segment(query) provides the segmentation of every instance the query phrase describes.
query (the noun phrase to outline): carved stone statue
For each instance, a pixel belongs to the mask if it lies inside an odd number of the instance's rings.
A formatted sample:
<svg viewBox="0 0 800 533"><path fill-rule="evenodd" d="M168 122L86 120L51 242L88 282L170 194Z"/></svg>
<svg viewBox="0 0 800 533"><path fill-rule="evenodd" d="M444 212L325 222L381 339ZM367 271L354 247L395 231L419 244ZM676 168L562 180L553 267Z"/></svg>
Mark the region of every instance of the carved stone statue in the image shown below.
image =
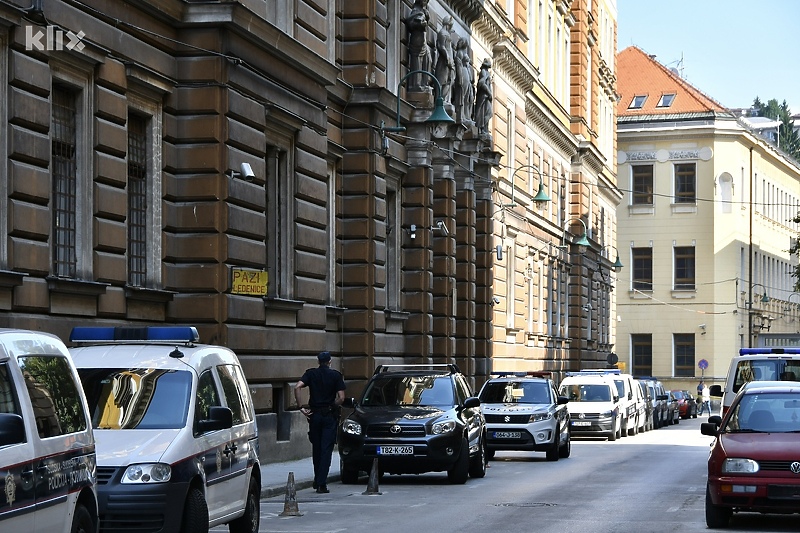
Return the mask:
<svg viewBox="0 0 800 533"><path fill-rule="evenodd" d="M474 113L474 119L478 129L478 133L488 133L488 125L493 112L493 91L490 70L492 62L487 58L482 63L476 86L476 97Z"/></svg>
<svg viewBox="0 0 800 533"><path fill-rule="evenodd" d="M441 96L445 103L450 103L452 98L452 90L456 75L454 53L452 41L452 36L453 18L447 15L443 20L440 28L437 34L436 49L437 47L437 59L434 73L441 86Z"/></svg>
<svg viewBox="0 0 800 533"><path fill-rule="evenodd" d="M471 122L472 118L475 98L474 75L471 62L471 54L467 40L463 38L459 38L456 47L455 55L456 75L453 91L453 103L456 108L457 120L462 123Z"/></svg>
<svg viewBox="0 0 800 533"><path fill-rule="evenodd" d="M431 52L427 42L427 32L430 20L427 5L429 0L414 0L414 4L405 21L408 33L409 65L409 72L420 70L432 73L432 63ZM416 74L411 76L409 80L410 86L415 88L426 87L431 83L428 76L421 74Z"/></svg>

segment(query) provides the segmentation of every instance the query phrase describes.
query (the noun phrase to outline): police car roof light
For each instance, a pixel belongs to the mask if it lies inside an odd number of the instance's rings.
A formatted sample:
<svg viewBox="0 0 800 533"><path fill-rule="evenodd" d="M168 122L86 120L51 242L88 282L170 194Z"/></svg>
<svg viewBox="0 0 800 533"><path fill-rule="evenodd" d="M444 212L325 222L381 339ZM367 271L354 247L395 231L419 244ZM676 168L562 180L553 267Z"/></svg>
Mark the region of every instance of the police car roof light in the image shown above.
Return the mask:
<svg viewBox="0 0 800 533"><path fill-rule="evenodd" d="M199 335L196 328L192 326L147 326L143 327L73 327L70 337L71 342L79 343L102 342L132 342L139 341L162 342L183 342L190 343L199 341Z"/></svg>
<svg viewBox="0 0 800 533"><path fill-rule="evenodd" d="M770 348L762 347L757 348L741 348L739 351L739 355L766 354L786 354L793 355L800 354L800 348L792 347L794 348L778 348L774 347Z"/></svg>
<svg viewBox="0 0 800 533"><path fill-rule="evenodd" d="M392 370L416 370L427 369L436 370L443 369L448 371L451 373L460 373L460 370L456 364L451 363L449 364L392 364L380 365L375 369L374 374L385 372Z"/></svg>

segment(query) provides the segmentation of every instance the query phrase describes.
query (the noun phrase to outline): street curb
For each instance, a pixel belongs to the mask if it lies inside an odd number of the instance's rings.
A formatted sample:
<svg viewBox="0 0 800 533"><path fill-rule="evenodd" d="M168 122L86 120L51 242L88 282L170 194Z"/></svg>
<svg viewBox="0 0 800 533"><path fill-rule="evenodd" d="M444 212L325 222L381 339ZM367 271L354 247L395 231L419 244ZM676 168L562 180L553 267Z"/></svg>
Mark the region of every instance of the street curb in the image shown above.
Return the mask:
<svg viewBox="0 0 800 533"><path fill-rule="evenodd" d="M267 499L286 495L286 484L279 486L275 485L262 487L261 494L261 499ZM313 480L295 481L295 490L301 490L311 488L313 484ZM327 478L329 482L339 482L341 478L340 475L331 475Z"/></svg>

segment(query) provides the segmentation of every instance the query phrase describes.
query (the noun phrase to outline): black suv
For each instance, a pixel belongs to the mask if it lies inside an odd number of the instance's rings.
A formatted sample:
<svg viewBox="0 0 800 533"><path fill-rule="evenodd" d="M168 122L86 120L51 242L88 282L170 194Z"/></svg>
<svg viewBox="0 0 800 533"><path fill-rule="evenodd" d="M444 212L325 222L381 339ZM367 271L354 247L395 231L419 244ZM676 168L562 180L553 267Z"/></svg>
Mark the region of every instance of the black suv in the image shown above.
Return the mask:
<svg viewBox="0 0 800 533"><path fill-rule="evenodd" d="M478 398L473 395L467 381L455 364L442 365L382 365L378 367L368 383L359 401L351 398L345 400L344 406L354 410L339 425L338 446L341 462L341 478L343 483L357 483L360 471L370 472L375 458L378 458L379 473L401 474L446 471L450 482L456 484L464 484L468 477L481 478L485 476L487 463L485 423Z"/></svg>

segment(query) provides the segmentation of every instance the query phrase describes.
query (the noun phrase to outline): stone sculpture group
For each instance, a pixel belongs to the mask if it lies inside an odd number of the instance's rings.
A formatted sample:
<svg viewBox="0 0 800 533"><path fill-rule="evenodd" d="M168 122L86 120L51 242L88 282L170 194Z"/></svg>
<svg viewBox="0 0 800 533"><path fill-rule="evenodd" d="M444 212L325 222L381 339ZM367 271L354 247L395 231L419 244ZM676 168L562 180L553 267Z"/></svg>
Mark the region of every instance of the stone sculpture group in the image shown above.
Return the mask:
<svg viewBox="0 0 800 533"><path fill-rule="evenodd" d="M451 104L455 109L457 122L466 125L474 123L479 133L488 133L488 126L492 113L492 98L491 60L487 58L482 62L476 82L471 53L468 41L453 32L453 18L448 15L443 18L434 40L429 44L429 32L431 21L427 0L415 0L412 8L404 21L408 32L409 72L422 71L431 73L439 83L442 98L445 104ZM431 86L431 78L419 72L410 76L409 87L418 90Z"/></svg>

